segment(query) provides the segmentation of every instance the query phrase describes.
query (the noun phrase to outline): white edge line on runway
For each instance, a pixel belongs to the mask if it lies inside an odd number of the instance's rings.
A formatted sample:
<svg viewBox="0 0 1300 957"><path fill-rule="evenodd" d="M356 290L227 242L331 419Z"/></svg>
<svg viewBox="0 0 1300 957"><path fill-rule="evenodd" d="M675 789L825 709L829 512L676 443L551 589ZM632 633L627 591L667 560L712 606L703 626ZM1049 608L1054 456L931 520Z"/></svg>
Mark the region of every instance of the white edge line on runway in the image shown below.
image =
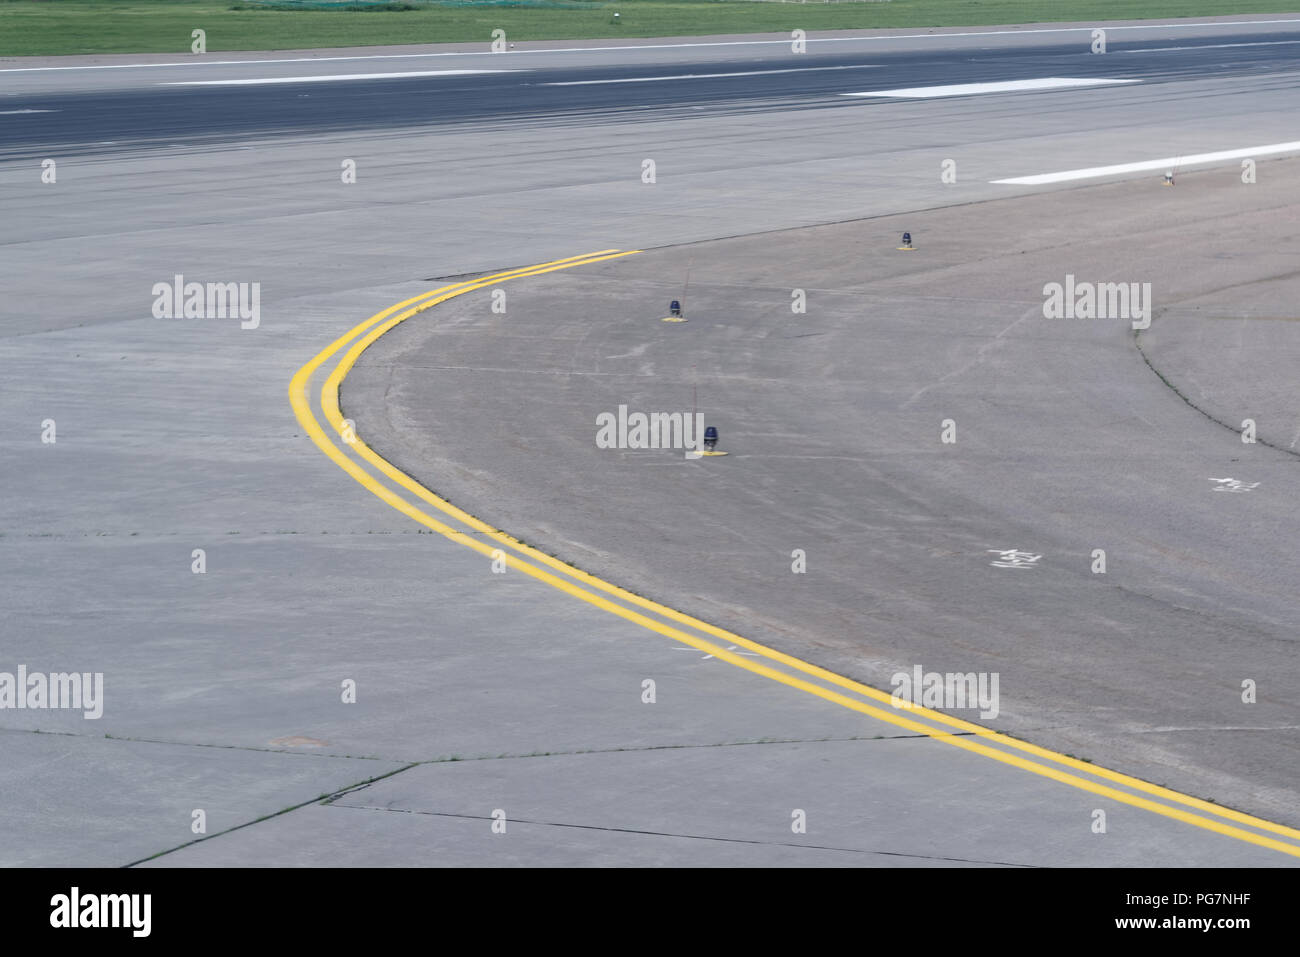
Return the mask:
<svg viewBox="0 0 1300 957"><path fill-rule="evenodd" d="M382 54L329 57L304 57L273 59L217 61L185 61L166 63L119 64L9 68L0 69L0 73L36 72L228 65L251 65L262 64L467 56L605 52L619 52L630 50L772 45L787 46L792 42L788 39L672 43L668 44L633 44L621 46L516 50L503 54L496 54L468 51L398 54ZM807 38L806 43L866 42L917 39L938 39L952 37L982 37L1064 33L1090 33L1094 26L1081 27L1041 28L1010 30L847 37ZM1115 26L1096 25L1109 31L1175 29L1292 24L1300 26L1300 18L1286 19L1150 24Z"/></svg>
<svg viewBox="0 0 1300 957"><path fill-rule="evenodd" d="M566 86L663 81L687 79L694 79L755 76L762 75L878 68L883 65L876 64L862 65L813 67L701 74L689 74L574 81L554 81L540 84L546 86Z"/></svg>
<svg viewBox="0 0 1300 957"><path fill-rule="evenodd" d="M1201 50L1280 45L1289 45L1300 44L1300 40L1283 40L1281 41L1264 41L1240 43L1211 44L1127 49L1117 50L1113 52L1128 53L1140 53L1174 51Z"/></svg>
<svg viewBox="0 0 1300 957"><path fill-rule="evenodd" d="M252 78L188 81L163 81L156 85L195 86L237 86L317 82L400 78L443 76L455 76L512 73L521 71L511 70L460 69L430 71L409 71L382 73L356 74L339 74L287 77Z"/></svg>
<svg viewBox="0 0 1300 957"><path fill-rule="evenodd" d="M1300 152L1300 140L1284 143L1241 149L1180 156L1108 166L1087 168L989 181L994 184L1023 185L1040 185L1135 172L1158 170L1170 170L1187 166L1290 152Z"/></svg>
<svg viewBox="0 0 1300 957"><path fill-rule="evenodd" d="M57 110L37 109L18 109L20 110L0 111L0 116L31 114L61 112Z"/></svg>
<svg viewBox="0 0 1300 957"><path fill-rule="evenodd" d="M1066 89L1140 83L1135 79L1068 78L1062 77L1043 78L1006 81L889 89L885 90L845 93L838 94L851 97L926 98L976 95L992 93Z"/></svg>

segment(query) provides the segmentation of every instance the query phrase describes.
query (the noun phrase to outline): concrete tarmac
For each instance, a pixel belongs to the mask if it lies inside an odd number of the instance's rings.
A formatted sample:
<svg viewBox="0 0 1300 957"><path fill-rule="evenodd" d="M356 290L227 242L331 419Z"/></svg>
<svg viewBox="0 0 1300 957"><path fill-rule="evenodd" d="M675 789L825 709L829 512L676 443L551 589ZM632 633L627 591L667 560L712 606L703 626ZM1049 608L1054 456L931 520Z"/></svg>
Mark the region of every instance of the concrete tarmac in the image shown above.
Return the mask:
<svg viewBox="0 0 1300 957"><path fill-rule="evenodd" d="M1297 457L1289 450L1248 443L1195 411L1140 356L1130 320L1043 318L1043 285L1055 281L1150 282L1156 317L1144 335L1158 358L1171 349L1203 357L1195 381L1203 390L1268 392L1275 406L1237 405L1229 417L1258 416L1261 436L1296 434L1295 323L1270 322L1281 349L1252 351L1250 373L1217 363L1180 317L1229 288L1243 315L1282 315L1295 300L1293 160L1264 166L1264 184L1243 185L1233 171L1189 174L1171 191L1156 179L660 250L594 267L502 284L508 310L494 314L490 287L437 307L381 338L346 381L342 406L369 444L456 504L569 561L721 626L886 690L898 671L1000 673L1004 710L987 725L1236 807L1298 823L1296 657L1298 555L1289 540ZM690 462L680 452L598 448L597 415L619 409L692 413L720 429L729 458ZM1034 568L1001 569L995 548L1038 554ZM662 323L669 299L685 295L688 323ZM1252 704L1241 700L1246 679L1272 689ZM1235 478L1252 488L1224 495L1214 478ZM1220 251L1250 245L1268 253L1223 259ZM795 549L806 553L808 572L791 574ZM915 237L915 252L895 249L905 228ZM1094 573L1094 548L1106 551L1106 572ZM805 294L807 312L792 312L793 290Z"/></svg>
<svg viewBox="0 0 1300 957"><path fill-rule="evenodd" d="M1130 54L1104 71L1147 71L1151 83L931 101L858 100L859 82L770 87L755 97L672 80L682 92L538 100L532 116L506 110L510 90L457 79L455 106L365 81L256 88L277 123L288 100L326 99L287 130L241 119L249 93L216 98L131 70L0 73L0 671L102 671L105 712L0 711L0 862L14 864L821 863L1290 865L1288 853L1059 782L830 702L676 643L522 576L496 575L479 555L431 534L349 479L306 436L285 395L294 371L364 318L442 281L612 247L649 249L1038 193L990 179L1193 152L1284 142L1293 136L1294 62L1283 45ZM1079 342L1061 349L1060 332L1028 323L997 337L1065 259L1007 265L1006 250L932 212L906 267L870 257L857 286L844 284L863 250L878 248L871 224L752 238L694 275L698 324L655 326L696 340L641 378L649 401L685 402L688 358L703 373L739 362L740 374L704 388L736 456L696 493L688 519L721 510L734 533L712 538L713 572L662 578L653 592L741 623L754 637L879 669L899 648L886 642L906 625L926 669L1002 653L1007 728L1077 737L1082 758L1102 731L1123 769L1293 823L1287 761L1295 711L1282 709L1265 672L1294 619L1284 600L1293 549L1251 554L1245 544L1285 526L1283 452L1258 445L1259 487L1244 495L1206 488L1234 439L1153 380L1121 328L1071 327ZM465 318L461 340L497 328L501 368L542 370L573 355L628 380L652 359L621 356L676 289L689 247L509 285L511 326L494 326L479 297L448 302L380 341L394 349ZM539 434L483 511L582 564L649 583L679 523L643 502L635 553L569 526L540 466L555 451ZM750 597L789 568L790 536L731 519L730 508L812 515L809 588L861 602L865 581L850 574L881 540L901 542L913 566L896 557L866 563L882 602L782 630ZM953 79L1100 74L1061 34L874 42L870 56L908 51L957 62L947 43L986 47L978 63L953 68ZM433 442L463 426L475 441L550 409L559 395L529 385L540 407L507 402L520 383L392 422ZM155 319L155 284L188 281L260 282L255 330L229 319ZM807 428L816 390L789 385L792 369L844 385L826 417L862 423L848 461L791 475L820 446ZM1109 456L1150 420L1131 463L1141 482L1119 468L1061 473L1066 445L1034 398L1046 393L1085 446ZM1088 232L1087 217L1123 207L1124 189L1093 210L1050 190L1034 251ZM1054 513L1109 516L1121 541L1109 574L1147 590L1122 598L1082 570L1097 531ZM1170 623L1170 596L1182 587L1191 647L1206 649L1216 628L1250 653L1243 665L1189 660ZM343 391L365 438L402 406L367 400L382 352L369 353ZM675 45L626 66L708 71L754 59ZM971 553L985 547L1040 547L1034 591ZM1262 437L1288 443L1286 386L1258 375ZM1263 164L1232 228L1285 214ZM1257 716L1241 733L1221 723L1242 678L1262 675ZM1156 484L1175 485L1159 538L1126 527ZM628 77L619 52L555 65L555 79ZM1204 44L1287 40L1284 25L1195 28ZM1171 700L1132 698L1173 659L1196 671ZM826 334L783 340L795 278L812 305L803 320ZM1098 241L1083 264L1118 268L1132 257L1120 230ZM1157 321L1145 343L1155 364L1189 368ZM1202 237L1208 219L1163 199L1168 229ZM1111 621L1113 675L1079 662ZM614 519L621 491L580 475L589 502ZM843 322L856 311L881 339L843 349ZM958 420L961 459L933 441L939 413ZM198 66L194 78L260 78L258 65ZM1204 273L1212 299L1228 272L1267 281L1268 263ZM1191 716L1190 745L1139 731ZM963 296L971 334L934 339ZM1061 628L1043 626L1054 602L1089 616ZM477 481L454 471L424 476L435 490ZM1214 383L1223 418L1239 409L1230 383ZM740 423L747 403L776 416L754 431ZM854 65L816 45L801 63ZM1129 230L1152 230L1150 207L1133 206ZM737 560L777 544L769 568ZM1112 675L1090 698L1076 676ZM519 326L531 311L538 335L527 350ZM1107 596L1095 610L1079 605L1085 588ZM642 681L656 678L659 699L642 703ZM491 811L511 820L506 835L491 833ZM1169 542L1185 553L1180 565L1158 557ZM1022 662L1055 654L1059 673ZM642 182L643 160L657 160L657 182Z"/></svg>

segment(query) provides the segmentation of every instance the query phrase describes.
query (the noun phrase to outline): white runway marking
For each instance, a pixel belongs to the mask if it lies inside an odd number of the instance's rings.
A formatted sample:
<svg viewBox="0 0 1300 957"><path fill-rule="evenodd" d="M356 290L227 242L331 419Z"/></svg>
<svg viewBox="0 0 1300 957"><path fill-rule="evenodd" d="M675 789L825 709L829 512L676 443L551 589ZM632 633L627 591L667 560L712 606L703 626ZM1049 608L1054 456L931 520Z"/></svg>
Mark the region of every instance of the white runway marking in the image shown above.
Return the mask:
<svg viewBox="0 0 1300 957"><path fill-rule="evenodd" d="M1108 166L1078 169L1059 172L995 180L990 182L996 184L1021 185L1040 185L1135 172L1176 169L1194 165L1283 153L1300 152L1300 140L1250 148L1180 156Z"/></svg>
<svg viewBox="0 0 1300 957"><path fill-rule="evenodd" d="M34 109L19 109L21 110L0 111L0 115L15 115L60 112L56 110Z"/></svg>
<svg viewBox="0 0 1300 957"><path fill-rule="evenodd" d="M222 61L189 60L176 62L37 67L0 69L0 73L122 69L215 65L252 65L272 63L312 62L486 55L480 51L453 51L416 54L379 54L325 57L314 56L276 59ZM1041 28L1005 30L847 37L808 37L807 43L874 42L896 40L1030 35L1037 34L1074 33L1091 34L1092 26L1079 27ZM627 50L773 45L790 46L790 38L772 40L713 41L657 44L628 44L619 46L515 50L507 55L562 53L615 52ZM1300 18L1267 20L1243 20L1106 26L1107 31L1201 28L1219 26L1252 26L1283 24L1300 25Z"/></svg>
<svg viewBox="0 0 1300 957"><path fill-rule="evenodd" d="M1279 45L1291 45L1300 43L1300 40L1284 40L1282 41L1265 41L1203 45L1195 45L1143 48L1118 50L1113 52L1130 53L1162 52L1169 51L1200 50Z"/></svg>
<svg viewBox="0 0 1300 957"><path fill-rule="evenodd" d="M451 76L519 72L512 70L486 70L465 69L461 70L418 71L383 73L322 75L310 76L230 79L214 80L161 82L157 85L212 86L256 85L296 83L399 78L439 76Z"/></svg>
<svg viewBox="0 0 1300 957"><path fill-rule="evenodd" d="M841 66L797 68L702 74L667 75L643 77L574 81L560 81L548 82L540 85L553 86L596 85L603 84L665 81L672 80L735 77L810 72L877 68L881 65L853 65Z"/></svg>
<svg viewBox="0 0 1300 957"><path fill-rule="evenodd" d="M866 97L925 98L959 96L1006 92L1072 88L1137 83L1142 81L1131 79L1110 79L1050 77L1023 80L961 84L940 86L918 87L839 94L845 96Z"/></svg>

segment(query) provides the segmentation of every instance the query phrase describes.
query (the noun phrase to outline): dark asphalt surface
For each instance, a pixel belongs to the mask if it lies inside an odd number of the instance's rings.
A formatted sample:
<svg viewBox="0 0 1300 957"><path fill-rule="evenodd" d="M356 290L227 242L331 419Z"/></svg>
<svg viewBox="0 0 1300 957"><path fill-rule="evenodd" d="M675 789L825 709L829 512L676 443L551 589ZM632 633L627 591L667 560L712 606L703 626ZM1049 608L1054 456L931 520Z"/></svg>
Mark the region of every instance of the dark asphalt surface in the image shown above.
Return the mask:
<svg viewBox="0 0 1300 957"><path fill-rule="evenodd" d="M240 138L501 122L522 122L557 126L647 118L647 114L702 110L723 113L789 108L873 111L889 100L844 98L838 94L895 88L1060 76L1137 79L1145 83L1171 83L1196 78L1256 76L1300 67L1300 41L1287 32L1234 33L1227 44L1220 38L1161 41L1112 39L1106 55L1094 55L1078 42L1038 46L963 50L874 50L851 54L813 48L799 56L784 50L746 59L703 59L687 63L551 68L511 54L478 58L472 68L520 71L507 73L240 86L175 86L188 80L174 71L151 71L148 87L6 95L0 120L0 160L56 149L65 151L169 145L177 141L225 143ZM371 60L285 68L260 75L392 72L466 68L461 62ZM655 76L670 77L743 72L752 75L615 83L592 82Z"/></svg>

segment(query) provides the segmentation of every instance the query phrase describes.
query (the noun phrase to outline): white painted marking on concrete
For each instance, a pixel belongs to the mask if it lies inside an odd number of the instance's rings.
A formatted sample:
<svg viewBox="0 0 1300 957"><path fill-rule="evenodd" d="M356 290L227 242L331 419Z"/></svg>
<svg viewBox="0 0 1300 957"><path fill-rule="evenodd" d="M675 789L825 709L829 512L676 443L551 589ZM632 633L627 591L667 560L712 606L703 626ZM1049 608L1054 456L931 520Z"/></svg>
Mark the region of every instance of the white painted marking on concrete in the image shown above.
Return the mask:
<svg viewBox="0 0 1300 957"><path fill-rule="evenodd" d="M1284 153L1300 152L1300 140L1257 147L1188 155L1107 166L1087 168L989 181L994 184L1021 185L1040 185L1137 172L1174 169L1195 165Z"/></svg>
<svg viewBox="0 0 1300 957"><path fill-rule="evenodd" d="M991 566L1003 568L1027 568L1032 569L1038 567L1037 563L1043 556L1016 549L987 549L986 552L1000 555L1000 559L988 562Z"/></svg>
<svg viewBox="0 0 1300 957"><path fill-rule="evenodd" d="M775 45L789 46L790 38L771 40L717 41L658 44L629 44L607 47L559 48L514 50L507 54L485 54L480 51L462 51L416 54L382 54L323 57L314 56L276 59L217 61L190 60L164 63L115 64L13 68L0 69L0 73L21 72L36 72L228 65L255 65L259 64L469 56L605 52L620 52L626 50ZM1083 27L1050 28L847 37L807 38L808 43L870 42L896 40L1030 35L1035 34L1077 33L1090 34L1095 27L1105 27L1107 31L1174 29L1290 24L1300 26L1300 18L1268 20L1202 21L1158 24L1110 25L1101 22Z"/></svg>
<svg viewBox="0 0 1300 957"><path fill-rule="evenodd" d="M844 96L861 97L929 98L974 95L1005 92L1018 92L1038 90L1074 88L1137 83L1142 81L1133 79L1111 79L1050 77L1023 80L959 84L939 86L905 88L840 94Z"/></svg>
<svg viewBox="0 0 1300 957"><path fill-rule="evenodd" d="M1225 491L1239 493L1243 493L1250 492L1262 483L1257 482L1253 483L1247 483L1230 477L1222 478L1213 478L1211 477L1207 479L1212 482L1218 483L1214 491Z"/></svg>
<svg viewBox="0 0 1300 957"><path fill-rule="evenodd" d="M540 84L548 86L567 86L666 81L688 79L700 79L730 77L740 77L779 74L878 68L882 65L860 65L779 69L705 74L689 74L574 81L557 81Z"/></svg>
<svg viewBox="0 0 1300 957"><path fill-rule="evenodd" d="M156 85L210 86L260 85L312 82L320 82L400 78L510 73L519 71L509 70L488 70L465 69L461 70L412 71L384 73L354 74L338 74L290 77L249 78L191 81L175 81L161 82Z"/></svg>
<svg viewBox="0 0 1300 957"><path fill-rule="evenodd" d="M728 646L726 650L733 651L737 654L752 657L759 657L755 654L738 650L738 646L733 644ZM673 650L699 651L698 649L688 646L677 645ZM704 654L700 660L709 660L714 658L715 656L711 654Z"/></svg>
<svg viewBox="0 0 1300 957"><path fill-rule="evenodd" d="M1300 44L1300 40L1284 40L1282 41L1265 41L1238 43L1157 47L1117 50L1112 52L1129 53L1140 53L1173 51L1223 49L1231 48L1279 45L1289 45Z"/></svg>
<svg viewBox="0 0 1300 957"><path fill-rule="evenodd" d="M34 109L19 109L21 110L0 111L0 115L17 115L60 112L56 110Z"/></svg>

